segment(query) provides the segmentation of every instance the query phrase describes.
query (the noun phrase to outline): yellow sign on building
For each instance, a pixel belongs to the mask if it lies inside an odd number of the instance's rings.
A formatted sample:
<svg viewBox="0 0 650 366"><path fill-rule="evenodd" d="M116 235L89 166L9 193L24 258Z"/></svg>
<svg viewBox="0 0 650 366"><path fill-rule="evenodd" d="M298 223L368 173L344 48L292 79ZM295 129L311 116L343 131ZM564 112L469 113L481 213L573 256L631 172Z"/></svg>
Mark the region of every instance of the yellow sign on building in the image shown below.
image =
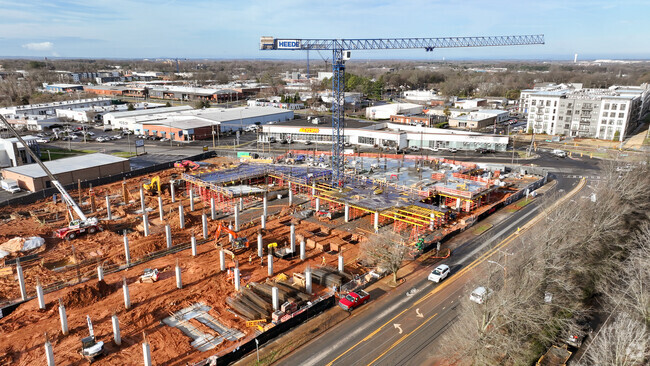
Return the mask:
<svg viewBox="0 0 650 366"><path fill-rule="evenodd" d="M319 133L319 129L317 128L300 128L299 132L304 133Z"/></svg>

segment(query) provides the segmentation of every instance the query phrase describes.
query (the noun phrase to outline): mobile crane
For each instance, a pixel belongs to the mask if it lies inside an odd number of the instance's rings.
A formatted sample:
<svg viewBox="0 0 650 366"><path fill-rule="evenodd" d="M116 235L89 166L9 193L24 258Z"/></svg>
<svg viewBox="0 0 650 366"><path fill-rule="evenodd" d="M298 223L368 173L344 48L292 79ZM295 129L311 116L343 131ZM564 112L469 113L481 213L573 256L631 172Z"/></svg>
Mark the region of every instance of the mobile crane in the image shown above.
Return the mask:
<svg viewBox="0 0 650 366"><path fill-rule="evenodd" d="M6 126L8 130L12 132L30 155L35 162L40 166L50 179L52 185L55 186L60 193L63 201L66 203L71 220L68 227L56 230L55 233L58 238L71 240L81 234L86 233L92 234L102 230L98 223L98 219L93 217L87 217L61 184L51 172L36 155L8 121L0 114L0 119ZM79 219L74 219L73 211Z"/></svg>

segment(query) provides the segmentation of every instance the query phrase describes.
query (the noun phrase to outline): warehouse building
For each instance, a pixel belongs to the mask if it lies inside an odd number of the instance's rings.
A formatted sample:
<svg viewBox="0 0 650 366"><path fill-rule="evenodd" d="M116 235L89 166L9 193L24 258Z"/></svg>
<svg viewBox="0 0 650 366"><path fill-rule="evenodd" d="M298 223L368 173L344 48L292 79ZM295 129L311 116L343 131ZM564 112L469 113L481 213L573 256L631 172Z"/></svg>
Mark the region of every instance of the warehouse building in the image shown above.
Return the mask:
<svg viewBox="0 0 650 366"><path fill-rule="evenodd" d="M346 119L344 143L355 146L400 149L411 147L419 147L427 149L446 149L473 150L479 148L492 149L498 151L505 151L509 140L508 136L492 135L471 132L414 126L404 124L387 122L371 122ZM332 133L331 120L327 118L310 118L275 124L263 125L259 138L261 142L289 140L293 141L314 143L316 147L320 144L327 146L332 144Z"/></svg>
<svg viewBox="0 0 650 366"><path fill-rule="evenodd" d="M84 181L105 177L130 171L130 163L128 159L100 153L84 155L44 162L45 166L52 172L60 183L64 185L75 183L79 180ZM6 168L2 170L3 179L13 179L17 181L20 188L24 190L37 191L52 187L51 181L47 175L38 164L29 164L10 168Z"/></svg>
<svg viewBox="0 0 650 366"><path fill-rule="evenodd" d="M194 109L190 106L179 106L175 107L165 107L161 108L126 111L110 112L105 114L103 118L105 129L125 129L136 130L128 123L136 117L158 115L167 114L175 112L185 111Z"/></svg>
<svg viewBox="0 0 650 366"><path fill-rule="evenodd" d="M46 91L52 93L66 93L78 91L83 91L84 89L82 85L78 84L45 84L47 83L43 84L43 85Z"/></svg>
<svg viewBox="0 0 650 366"><path fill-rule="evenodd" d="M19 166L33 163L34 161L21 142L19 142L17 138L0 138L0 167L6 167ZM38 137L32 136L22 136L24 142L34 151L36 155L40 155L40 149L38 144L36 141Z"/></svg>
<svg viewBox="0 0 650 366"><path fill-rule="evenodd" d="M376 120L389 119L391 115L406 114L417 114L422 113L423 109L423 105L408 103L397 103L393 104L389 104L373 106L366 108L366 118Z"/></svg>
<svg viewBox="0 0 650 366"><path fill-rule="evenodd" d="M0 108L0 114L8 118L16 118L31 115L45 115L56 116L56 109L67 109L86 108L96 106L106 106L111 105L111 100L106 98L91 98L87 99L84 99L65 101L46 103L15 106Z"/></svg>

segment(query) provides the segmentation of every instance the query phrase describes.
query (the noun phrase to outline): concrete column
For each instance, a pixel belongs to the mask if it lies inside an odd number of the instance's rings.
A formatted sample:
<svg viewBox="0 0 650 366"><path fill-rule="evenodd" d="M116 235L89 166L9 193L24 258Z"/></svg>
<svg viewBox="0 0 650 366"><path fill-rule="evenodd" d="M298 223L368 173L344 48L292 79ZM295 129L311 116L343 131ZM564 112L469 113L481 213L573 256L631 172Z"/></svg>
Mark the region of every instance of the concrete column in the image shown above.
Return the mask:
<svg viewBox="0 0 650 366"><path fill-rule="evenodd" d="M238 267L235 267L234 270L234 283L235 289L236 291L240 291L240 271Z"/></svg>
<svg viewBox="0 0 650 366"><path fill-rule="evenodd" d="M103 281L104 279L104 274L103 267L104 266L100 265L97 267L97 271L98 281Z"/></svg>
<svg viewBox="0 0 650 366"><path fill-rule="evenodd" d="M305 241L303 238L300 243L300 259L304 261L306 258L305 249Z"/></svg>
<svg viewBox="0 0 650 366"><path fill-rule="evenodd" d="M240 197L239 200L239 208L242 213L244 210L244 204L243 197Z"/></svg>
<svg viewBox="0 0 650 366"><path fill-rule="evenodd" d="M164 221L164 212L163 208L162 197L160 196L158 196L158 203L159 219L162 221L160 222Z"/></svg>
<svg viewBox="0 0 650 366"><path fill-rule="evenodd" d="M295 240L295 225L293 222L290 227L290 249L292 254L295 253L296 249Z"/></svg>
<svg viewBox="0 0 650 366"><path fill-rule="evenodd" d="M143 216L143 220L144 236L147 237L149 236L149 228L148 215L145 213Z"/></svg>
<svg viewBox="0 0 650 366"><path fill-rule="evenodd" d="M343 273L344 271L344 258L342 254L343 253L339 253L338 258L338 271L339 273Z"/></svg>
<svg viewBox="0 0 650 366"><path fill-rule="evenodd" d="M312 196L315 196L316 194L316 183L314 182L312 182Z"/></svg>
<svg viewBox="0 0 650 366"><path fill-rule="evenodd" d="M67 316L65 308L61 299L59 299L59 313L62 332L63 336L68 334L68 325Z"/></svg>
<svg viewBox="0 0 650 366"><path fill-rule="evenodd" d="M129 310L131 306L130 299L129 289L125 278L123 278L123 292L125 307L125 309Z"/></svg>
<svg viewBox="0 0 650 366"><path fill-rule="evenodd" d="M233 235L229 233L228 235L229 239L229 243L232 243L233 239ZM233 227L231 223L229 223L228 228L231 230L233 230Z"/></svg>
<svg viewBox="0 0 650 366"><path fill-rule="evenodd" d="M142 187L140 187L140 191L141 205L141 209L142 213L146 212L145 202L144 191Z"/></svg>
<svg viewBox="0 0 650 366"><path fill-rule="evenodd" d="M320 211L320 198L318 197L316 197L315 202L315 209L316 211Z"/></svg>
<svg viewBox="0 0 650 366"><path fill-rule="evenodd" d="M121 337L118 318L116 314L113 314L111 318L112 322L112 326L114 335L114 341L117 346L121 346Z"/></svg>
<svg viewBox="0 0 650 366"><path fill-rule="evenodd" d="M171 195L172 203L174 203L176 202L175 193L175 186L173 180L171 180L170 183L170 191Z"/></svg>
<svg viewBox="0 0 650 366"><path fill-rule="evenodd" d="M179 225L180 229L184 229L185 228L184 217L184 208L182 204L183 203L179 204Z"/></svg>
<svg viewBox="0 0 650 366"><path fill-rule="evenodd" d="M171 229L170 225L165 225L166 244L167 249L172 247L172 242Z"/></svg>
<svg viewBox="0 0 650 366"><path fill-rule="evenodd" d="M345 221L346 223L350 221L350 216L349 218L350 210L349 203L348 205L346 202L344 211L345 217Z"/></svg>
<svg viewBox="0 0 650 366"><path fill-rule="evenodd" d="M194 211L194 192L193 188L191 188L189 193L190 205L190 210L191 212Z"/></svg>
<svg viewBox="0 0 650 366"><path fill-rule="evenodd" d="M142 342L143 355L143 358L144 366L152 366L151 359L150 346L146 340L143 344Z"/></svg>
<svg viewBox="0 0 650 366"><path fill-rule="evenodd" d="M272 302L273 310L278 310L280 309L279 300L279 291L278 287L274 287L276 286L272 287Z"/></svg>
<svg viewBox="0 0 650 366"><path fill-rule="evenodd" d="M126 233L126 230L124 230L123 233L123 237L125 256L125 260L127 265L130 265L130 257L129 240Z"/></svg>
<svg viewBox="0 0 650 366"><path fill-rule="evenodd" d="M220 249L219 257L220 261L220 271L222 271L222 272L226 270L225 261L225 253L223 249L224 248Z"/></svg>
<svg viewBox="0 0 650 366"><path fill-rule="evenodd" d="M16 262L16 269L19 285L22 300L24 301L27 300L27 295L26 291L25 282L22 266L20 264L18 260Z"/></svg>
<svg viewBox="0 0 650 366"><path fill-rule="evenodd" d="M46 354L47 366L55 366L54 356L53 353L53 349L52 345L48 339L45 343L45 350Z"/></svg>
<svg viewBox="0 0 650 366"><path fill-rule="evenodd" d="M457 198L456 203L456 207L458 210L461 206L461 202L460 198Z"/></svg>
<svg viewBox="0 0 650 366"><path fill-rule="evenodd" d="M207 216L206 214L202 214L202 231L204 239L208 239L208 231Z"/></svg>
<svg viewBox="0 0 650 366"><path fill-rule="evenodd" d="M265 229L266 225L266 217L263 215L261 215L261 228L264 229Z"/></svg>
<svg viewBox="0 0 650 366"><path fill-rule="evenodd" d="M196 238L194 234L192 234L191 241L191 252L193 257L197 256L197 243Z"/></svg>
<svg viewBox="0 0 650 366"><path fill-rule="evenodd" d="M273 276L273 256L272 254L268 254L268 263L267 261L268 269L268 277Z"/></svg>
<svg viewBox="0 0 650 366"><path fill-rule="evenodd" d="M180 268L179 264L177 259L175 268L176 282L176 286L178 289L182 289L181 266Z"/></svg>
<svg viewBox="0 0 650 366"><path fill-rule="evenodd" d="M379 227L379 212L376 211L374 215L374 227L375 231L378 231Z"/></svg>
<svg viewBox="0 0 650 366"><path fill-rule="evenodd" d="M112 214L111 209L110 200L108 196L105 197L106 202L107 214L107 220L112 220Z"/></svg>
<svg viewBox="0 0 650 366"><path fill-rule="evenodd" d="M234 207L234 224L235 226L234 231L238 232L239 230L239 207L240 206L236 205Z"/></svg>
<svg viewBox="0 0 650 366"><path fill-rule="evenodd" d="M289 189L288 194L289 202L289 206L293 205L293 193L291 189Z"/></svg>
<svg viewBox="0 0 650 366"><path fill-rule="evenodd" d="M305 289L308 294L311 294L312 292L312 275L310 266L305 269Z"/></svg>
<svg viewBox="0 0 650 366"><path fill-rule="evenodd" d="M267 201L268 201L267 197L267 193L265 193L263 197L263 214L266 218L268 215L268 206Z"/></svg>
<svg viewBox="0 0 650 366"><path fill-rule="evenodd" d="M257 238L257 242L258 256L261 258L263 255L263 238L261 232L258 232Z"/></svg>
<svg viewBox="0 0 650 366"><path fill-rule="evenodd" d="M210 200L211 210L211 220L215 220L216 219L216 215L215 198L213 197L212 196Z"/></svg>
<svg viewBox="0 0 650 366"><path fill-rule="evenodd" d="M432 212L430 215L430 230L434 230L435 215Z"/></svg>
<svg viewBox="0 0 650 366"><path fill-rule="evenodd" d="M36 286L36 290L39 307L39 309L43 310L46 308L44 299L44 295L42 286L39 281Z"/></svg>

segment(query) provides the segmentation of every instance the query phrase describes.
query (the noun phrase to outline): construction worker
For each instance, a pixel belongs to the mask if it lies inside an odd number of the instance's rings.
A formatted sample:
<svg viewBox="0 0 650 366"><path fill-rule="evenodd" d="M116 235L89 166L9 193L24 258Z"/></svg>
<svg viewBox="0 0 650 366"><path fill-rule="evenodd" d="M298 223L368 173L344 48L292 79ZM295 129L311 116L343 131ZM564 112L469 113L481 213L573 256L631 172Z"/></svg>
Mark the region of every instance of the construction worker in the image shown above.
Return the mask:
<svg viewBox="0 0 650 366"><path fill-rule="evenodd" d="M264 257L262 256L260 257L261 267L263 267L264 266L263 261Z"/></svg>
<svg viewBox="0 0 650 366"><path fill-rule="evenodd" d="M326 259L324 255L322 258L322 265L325 266L326 264Z"/></svg>
<svg viewBox="0 0 650 366"><path fill-rule="evenodd" d="M249 264L252 264L252 254L250 254L249 257Z"/></svg>

